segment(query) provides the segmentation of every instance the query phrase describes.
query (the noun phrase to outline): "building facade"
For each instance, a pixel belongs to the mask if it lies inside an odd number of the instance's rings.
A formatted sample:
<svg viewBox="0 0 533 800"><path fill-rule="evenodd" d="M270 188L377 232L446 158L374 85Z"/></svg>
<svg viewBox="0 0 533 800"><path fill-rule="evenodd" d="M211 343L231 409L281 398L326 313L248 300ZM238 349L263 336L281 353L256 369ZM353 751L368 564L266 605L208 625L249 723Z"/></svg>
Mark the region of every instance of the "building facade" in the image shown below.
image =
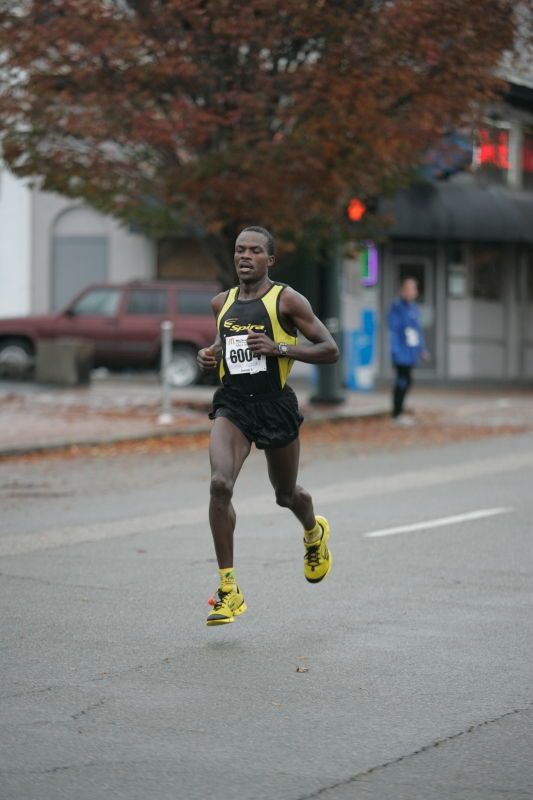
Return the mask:
<svg viewBox="0 0 533 800"><path fill-rule="evenodd" d="M0 168L0 316L8 316L27 313L31 310L31 244L30 240L31 222L31 194L25 187L21 181L13 177L9 171Z"/></svg>
<svg viewBox="0 0 533 800"><path fill-rule="evenodd" d="M379 246L378 279L368 287L359 278L362 266L351 258L344 262L342 296L346 312L344 326L352 329L357 318L356 334L368 351L363 355L360 346L353 348L354 330L345 338L348 382L359 388L373 385L376 378L389 378L391 371L386 316L403 276L416 277L419 286L421 311L430 361L420 366L419 377L444 381L533 381L533 82L527 83L513 83L505 101L489 110L484 125L477 133L471 168L448 176L446 180L425 178L380 203L380 213L392 221ZM364 333L371 312L377 319L376 333L371 345Z"/></svg>
<svg viewBox="0 0 533 800"><path fill-rule="evenodd" d="M402 277L413 276L418 280L422 318L431 361L421 369L428 377L440 379L505 379L519 381L533 378L533 195L521 197L501 189L475 186L475 181L466 177L436 188L430 198L425 197L424 208L416 217L398 215L397 232L381 250L380 308L383 321ZM379 357L379 373L384 376L388 371L388 339L384 324L381 330ZM395 201L398 206L405 204L412 213L419 200L416 187ZM437 209L449 210L441 228L437 219L426 219ZM508 213L512 219L502 225L502 218Z"/></svg>
<svg viewBox="0 0 533 800"><path fill-rule="evenodd" d="M90 283L103 281L116 282L153 277L156 269L155 244L146 237L130 231L114 220L86 206L59 195L30 188L4 168L0 172L0 316L4 317L60 310L79 291Z"/></svg>

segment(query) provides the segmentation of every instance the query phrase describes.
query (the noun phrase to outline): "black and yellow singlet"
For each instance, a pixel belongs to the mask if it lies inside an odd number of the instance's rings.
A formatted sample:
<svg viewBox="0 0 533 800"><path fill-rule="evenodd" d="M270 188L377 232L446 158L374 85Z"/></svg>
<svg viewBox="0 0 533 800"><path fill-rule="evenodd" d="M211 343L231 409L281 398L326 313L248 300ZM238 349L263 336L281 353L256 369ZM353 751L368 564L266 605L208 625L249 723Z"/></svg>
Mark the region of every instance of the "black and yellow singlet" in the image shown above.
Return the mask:
<svg viewBox="0 0 533 800"><path fill-rule="evenodd" d="M251 300L239 300L239 287L234 287L229 291L223 306L217 319L217 325L223 349L223 357L220 363L220 379L223 385L235 389L244 394L258 396L275 394L283 389L287 381L293 362L291 358L279 356L267 357L254 355L246 344L246 337L251 330L263 333L277 343L283 342L294 346L297 342L297 334L285 329L280 319L279 308L279 301L286 284L274 283L262 296Z"/></svg>

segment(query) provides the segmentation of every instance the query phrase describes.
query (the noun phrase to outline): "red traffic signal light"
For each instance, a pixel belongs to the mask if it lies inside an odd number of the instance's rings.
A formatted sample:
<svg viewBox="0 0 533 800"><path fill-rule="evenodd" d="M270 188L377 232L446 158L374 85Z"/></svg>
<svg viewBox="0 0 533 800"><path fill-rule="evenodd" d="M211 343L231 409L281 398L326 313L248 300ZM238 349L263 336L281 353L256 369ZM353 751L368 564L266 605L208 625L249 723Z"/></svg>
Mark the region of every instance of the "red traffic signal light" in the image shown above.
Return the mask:
<svg viewBox="0 0 533 800"><path fill-rule="evenodd" d="M347 215L350 221L355 222L360 221L366 212L367 208L365 204L360 200L355 197L350 200L347 209Z"/></svg>

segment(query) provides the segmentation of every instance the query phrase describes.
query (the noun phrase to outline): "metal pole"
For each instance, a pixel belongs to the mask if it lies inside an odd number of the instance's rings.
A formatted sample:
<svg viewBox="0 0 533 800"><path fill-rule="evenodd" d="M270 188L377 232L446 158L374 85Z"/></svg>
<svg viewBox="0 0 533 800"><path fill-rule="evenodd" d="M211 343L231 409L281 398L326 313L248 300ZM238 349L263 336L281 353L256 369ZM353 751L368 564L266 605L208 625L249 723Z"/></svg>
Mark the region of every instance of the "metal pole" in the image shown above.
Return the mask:
<svg viewBox="0 0 533 800"><path fill-rule="evenodd" d="M160 375L161 383L161 408L157 423L163 425L167 425L173 422L171 403L170 385L168 379L168 369L170 365L172 357L172 344L173 322L166 320L161 323L161 371Z"/></svg>
<svg viewBox="0 0 533 800"><path fill-rule="evenodd" d="M332 243L327 249L318 267L320 298L319 315L335 340L340 350L342 347L342 333L340 291L340 257L338 247ZM342 356L336 364L323 364L318 367L318 380L317 391L311 399L311 403L322 404L339 404L344 402Z"/></svg>

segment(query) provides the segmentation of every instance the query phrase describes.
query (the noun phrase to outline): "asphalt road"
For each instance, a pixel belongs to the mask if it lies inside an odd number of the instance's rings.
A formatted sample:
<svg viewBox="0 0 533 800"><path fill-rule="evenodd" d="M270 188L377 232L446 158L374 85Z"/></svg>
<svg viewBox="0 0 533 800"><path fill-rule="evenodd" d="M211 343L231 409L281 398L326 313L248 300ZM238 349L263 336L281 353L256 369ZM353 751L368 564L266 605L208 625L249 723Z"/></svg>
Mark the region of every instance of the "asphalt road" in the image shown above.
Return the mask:
<svg viewBox="0 0 533 800"><path fill-rule="evenodd" d="M335 564L330 578L314 587L303 579L301 534L294 518L273 505L261 453L252 454L238 487L237 571L250 610L232 625L213 629L204 626L208 596L216 587L216 571L206 519L207 457L201 450L168 455L130 455L0 465L0 595L2 607L0 793L1 800L202 800L229 796L245 800L360 800L520 800L533 797L532 582L533 562L533 436L518 436L362 457L341 446L309 446L304 454L301 482L315 494L317 511L330 517ZM488 515L471 520L472 511Z"/></svg>

